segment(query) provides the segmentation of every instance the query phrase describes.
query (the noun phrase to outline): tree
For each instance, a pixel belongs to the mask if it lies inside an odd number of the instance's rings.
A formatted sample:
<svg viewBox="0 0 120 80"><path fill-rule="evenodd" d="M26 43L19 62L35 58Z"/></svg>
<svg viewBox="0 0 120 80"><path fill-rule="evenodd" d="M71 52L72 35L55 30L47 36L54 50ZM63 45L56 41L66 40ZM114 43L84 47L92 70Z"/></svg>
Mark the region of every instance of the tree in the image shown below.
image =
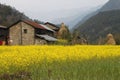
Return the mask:
<svg viewBox="0 0 120 80"><path fill-rule="evenodd" d="M17 21L21 19L30 19L28 17L24 15L24 13L19 12L19 11L12 7L6 5L0 4L0 24L5 26L9 26Z"/></svg>
<svg viewBox="0 0 120 80"><path fill-rule="evenodd" d="M36 19L33 20L33 21L39 24L43 24L45 23Z"/></svg>
<svg viewBox="0 0 120 80"><path fill-rule="evenodd" d="M115 34L114 37L117 45L120 45L120 34Z"/></svg>

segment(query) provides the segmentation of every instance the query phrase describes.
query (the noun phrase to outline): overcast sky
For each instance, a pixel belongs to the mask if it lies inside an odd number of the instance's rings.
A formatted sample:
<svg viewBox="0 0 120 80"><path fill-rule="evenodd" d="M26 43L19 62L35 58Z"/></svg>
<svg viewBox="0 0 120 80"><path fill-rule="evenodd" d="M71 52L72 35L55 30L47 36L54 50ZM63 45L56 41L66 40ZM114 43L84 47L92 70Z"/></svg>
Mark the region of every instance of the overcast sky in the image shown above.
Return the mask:
<svg viewBox="0 0 120 80"><path fill-rule="evenodd" d="M45 18L46 18L49 16L46 14L52 14L52 12L54 12L62 10L77 9L84 9L88 8L97 7L97 6L105 4L108 0L0 0L1 3L4 4L11 5L11 6L16 8L18 10L25 13L26 15L32 18L38 18L38 20L41 16L41 20L42 18L44 22ZM57 16L53 16L55 17L51 17L53 18L57 18Z"/></svg>

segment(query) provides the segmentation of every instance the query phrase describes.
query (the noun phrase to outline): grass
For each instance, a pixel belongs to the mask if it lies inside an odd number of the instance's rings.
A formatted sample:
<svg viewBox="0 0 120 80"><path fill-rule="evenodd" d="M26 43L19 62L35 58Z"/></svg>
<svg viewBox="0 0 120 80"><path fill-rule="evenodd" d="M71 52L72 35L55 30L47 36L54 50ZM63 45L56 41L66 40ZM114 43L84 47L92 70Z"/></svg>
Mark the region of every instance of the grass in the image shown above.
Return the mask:
<svg viewBox="0 0 120 80"><path fill-rule="evenodd" d="M32 76L33 80L120 80L120 57L116 57L116 58L99 59L95 59L80 61L70 61L69 59L64 62L60 62L56 61L52 63L48 63L44 62L42 64L38 64L30 66L29 71L32 72Z"/></svg>
<svg viewBox="0 0 120 80"><path fill-rule="evenodd" d="M15 46L11 47L0 47L0 73L1 75L6 74L12 74L16 73L20 71L30 72L32 80L120 80L120 46ZM16 80L24 80L22 79L13 79ZM8 79L4 79L2 80L6 80ZM26 80L28 79L23 79Z"/></svg>

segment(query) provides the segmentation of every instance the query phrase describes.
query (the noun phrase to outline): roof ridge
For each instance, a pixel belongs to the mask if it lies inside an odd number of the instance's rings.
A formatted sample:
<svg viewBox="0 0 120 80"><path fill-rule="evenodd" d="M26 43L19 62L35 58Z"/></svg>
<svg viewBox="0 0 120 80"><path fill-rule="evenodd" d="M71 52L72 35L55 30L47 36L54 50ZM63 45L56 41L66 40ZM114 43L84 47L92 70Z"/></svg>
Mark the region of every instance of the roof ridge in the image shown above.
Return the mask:
<svg viewBox="0 0 120 80"><path fill-rule="evenodd" d="M35 22L28 20L21 20L24 22L36 28L45 29L44 27Z"/></svg>

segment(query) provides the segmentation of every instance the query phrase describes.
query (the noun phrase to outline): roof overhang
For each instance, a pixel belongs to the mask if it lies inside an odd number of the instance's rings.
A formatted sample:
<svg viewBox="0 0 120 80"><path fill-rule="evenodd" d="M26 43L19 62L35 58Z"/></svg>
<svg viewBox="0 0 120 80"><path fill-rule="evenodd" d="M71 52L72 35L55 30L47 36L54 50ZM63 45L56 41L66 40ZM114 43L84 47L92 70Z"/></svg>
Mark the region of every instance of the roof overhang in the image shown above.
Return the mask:
<svg viewBox="0 0 120 80"><path fill-rule="evenodd" d="M8 27L0 25L0 28L4 29L8 29L6 28Z"/></svg>
<svg viewBox="0 0 120 80"><path fill-rule="evenodd" d="M53 42L57 41L57 39L48 35L42 35L36 34L36 36L44 39L48 41L52 41Z"/></svg>

